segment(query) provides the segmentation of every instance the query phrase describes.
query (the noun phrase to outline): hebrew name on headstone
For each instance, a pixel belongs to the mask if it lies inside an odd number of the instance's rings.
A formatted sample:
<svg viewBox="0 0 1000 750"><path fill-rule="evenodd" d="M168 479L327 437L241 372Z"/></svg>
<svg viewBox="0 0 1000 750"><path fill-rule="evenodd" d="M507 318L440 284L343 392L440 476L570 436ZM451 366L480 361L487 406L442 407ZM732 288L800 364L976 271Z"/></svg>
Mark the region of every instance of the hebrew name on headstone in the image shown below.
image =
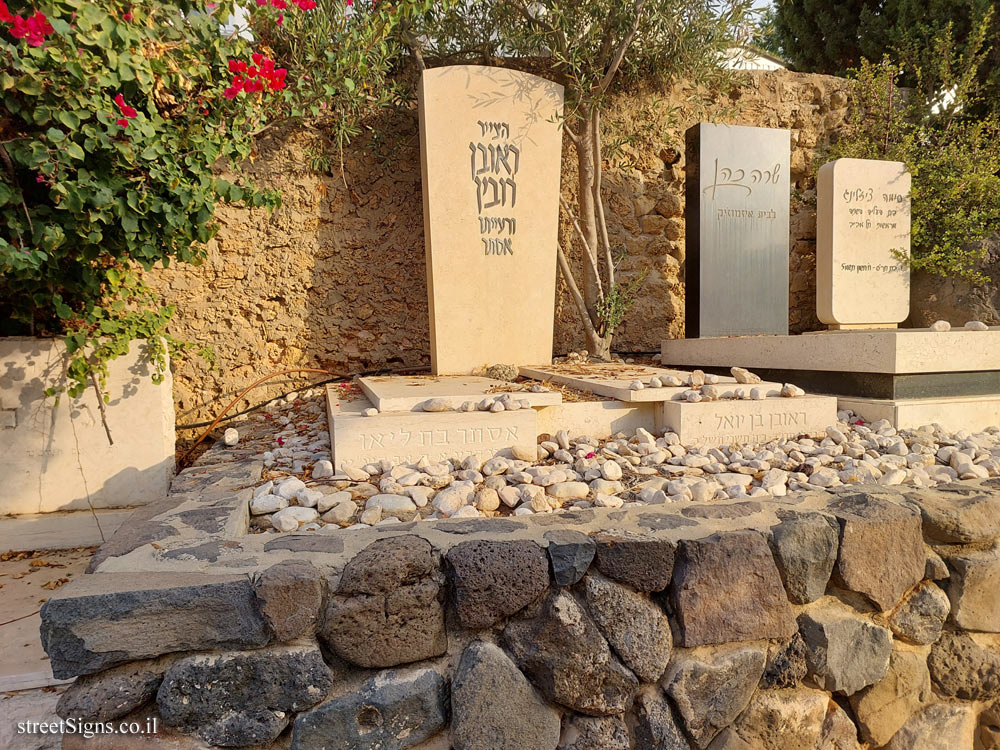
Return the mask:
<svg viewBox="0 0 1000 750"><path fill-rule="evenodd" d="M819 170L817 184L817 315L822 322L836 328L865 327L893 327L908 317L910 306L910 273L907 261L910 249L910 199L911 177L902 162L844 158L827 163Z"/></svg>
<svg viewBox="0 0 1000 750"><path fill-rule="evenodd" d="M420 128L432 370L437 374L466 374L484 365L499 363L522 365L550 363L552 353L561 158L563 87L547 79L508 69L483 66L449 66L424 70L420 88Z"/></svg>
<svg viewBox="0 0 1000 750"><path fill-rule="evenodd" d="M790 138L789 130L699 123L686 131L686 334L689 338L736 335L788 334L789 180Z"/></svg>

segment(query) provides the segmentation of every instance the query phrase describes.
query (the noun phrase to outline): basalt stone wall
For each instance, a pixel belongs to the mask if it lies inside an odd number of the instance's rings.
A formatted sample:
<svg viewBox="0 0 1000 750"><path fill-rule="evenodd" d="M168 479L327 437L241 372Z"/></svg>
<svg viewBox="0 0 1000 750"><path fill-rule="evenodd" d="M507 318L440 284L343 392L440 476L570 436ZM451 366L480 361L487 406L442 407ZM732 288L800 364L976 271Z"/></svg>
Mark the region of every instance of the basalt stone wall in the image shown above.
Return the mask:
<svg viewBox="0 0 1000 750"><path fill-rule="evenodd" d="M159 716L165 744L184 732L214 746L469 750L747 750L860 750L994 750L1000 747L1000 482L983 480L912 491L872 486L779 500L630 508L508 519L427 522L353 532L294 535L270 539L259 553L215 554L214 574L93 573L63 588L42 609L42 635L56 677L80 676L59 701L60 716L103 721ZM277 563L264 561L266 550L290 555Z"/></svg>
<svg viewBox="0 0 1000 750"><path fill-rule="evenodd" d="M342 168L334 148L315 131L297 128L264 137L245 171L259 185L281 190L284 203L273 213L224 207L219 210L221 230L201 267L176 266L150 274L150 282L177 311L171 330L181 338L212 346L217 360L211 365L196 357L176 364L174 386L180 424L213 417L220 404L265 373L297 366L321 366L347 373L388 366L429 364L429 348L418 130L415 108L392 113L372 125L375 136L359 139L345 152ZM693 91L681 85L670 91L641 90L620 94L607 108L603 123L605 149L604 186L611 243L628 252L618 275L623 281L649 271L638 300L620 328L616 349L658 352L662 339L683 336L685 250L683 132L698 120L791 129L790 321L793 332L815 328L815 217L812 205L814 161L843 124L847 111L847 81L834 77L778 71L748 73L743 87L720 94L712 106L692 106ZM575 308L563 281L558 282L554 351L563 352L584 346ZM575 162L570 144L564 142L562 186L567 199L577 192ZM565 245L575 244L576 232L564 212L560 232ZM290 388L280 381L251 394L251 402ZM517 299L493 299L485 292L482 305L519 305ZM515 264L497 273L518 273Z"/></svg>

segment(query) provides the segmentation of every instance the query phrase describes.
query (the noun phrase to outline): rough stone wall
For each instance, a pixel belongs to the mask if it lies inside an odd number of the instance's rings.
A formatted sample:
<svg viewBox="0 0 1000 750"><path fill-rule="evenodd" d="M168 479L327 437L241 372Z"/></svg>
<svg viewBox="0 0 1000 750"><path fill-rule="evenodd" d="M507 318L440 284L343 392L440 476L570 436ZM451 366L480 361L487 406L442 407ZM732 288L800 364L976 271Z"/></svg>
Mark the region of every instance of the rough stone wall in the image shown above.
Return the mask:
<svg viewBox="0 0 1000 750"><path fill-rule="evenodd" d="M846 492L728 502L672 504L511 518L431 521L347 532L243 536L222 529L226 518L246 518L248 496L261 471L260 460L192 467L176 477L173 511L127 529L132 541L113 539L96 570L58 591L42 608L42 639L57 678L80 676L61 698L57 712L82 721L160 721L161 733L149 747L194 746L194 734L210 746L276 748L382 748L428 750L761 750L997 750L1000 746L1000 529L996 480L988 479L924 489L863 485ZM90 747L70 736L64 748Z"/></svg>
<svg viewBox="0 0 1000 750"><path fill-rule="evenodd" d="M419 149L415 109L390 114L374 127L379 140L360 139L346 153L342 177L338 165L325 172L313 168L318 154L331 159L332 149L312 130L283 132L263 140L247 172L261 185L282 190L284 205L273 213L224 207L218 214L223 229L211 244L207 261L199 267L174 267L151 274L153 284L178 311L171 330L180 337L212 346L218 358L213 368L196 358L177 365L175 391L180 423L208 418L239 390L267 372L295 366L322 366L345 372L429 362ZM620 328L615 349L654 352L664 338L683 336L684 289L683 161L670 165L671 153L683 152L683 130L700 119L792 129L791 179L793 184L790 255L790 322L793 332L815 328L815 218L809 199L813 192L812 160L845 119L847 82L833 77L772 71L749 73L746 85L705 108L689 105L691 90L642 91L619 95L607 109L604 125L605 189L611 243L629 251L620 271L625 280L647 268L650 272L638 301ZM554 346L557 353L584 346L576 311L562 281L559 285ZM568 197L576 193L576 169L569 142L564 143L563 191ZM250 401L287 389L278 383L252 394ZM564 242L574 239L572 226L564 214L560 233ZM517 304L517 300L487 300L483 303Z"/></svg>

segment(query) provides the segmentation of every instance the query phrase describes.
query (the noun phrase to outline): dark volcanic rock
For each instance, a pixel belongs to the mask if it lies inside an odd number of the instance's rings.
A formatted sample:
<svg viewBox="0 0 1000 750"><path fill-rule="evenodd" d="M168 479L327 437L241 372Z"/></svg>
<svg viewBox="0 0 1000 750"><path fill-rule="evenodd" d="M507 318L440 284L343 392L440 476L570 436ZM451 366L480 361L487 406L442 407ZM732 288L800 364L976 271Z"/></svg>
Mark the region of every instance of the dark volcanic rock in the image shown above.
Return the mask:
<svg viewBox="0 0 1000 750"><path fill-rule="evenodd" d="M951 603L947 595L933 583L925 582L913 590L894 611L889 620L889 625L895 635L916 644L928 644L936 641L951 610Z"/></svg>
<svg viewBox="0 0 1000 750"><path fill-rule="evenodd" d="M440 675L427 668L407 671L379 673L359 690L322 704L296 718L292 730L291 750L402 750L420 744L440 731L447 723L448 685Z"/></svg>
<svg viewBox="0 0 1000 750"><path fill-rule="evenodd" d="M209 743L228 747L259 744L273 741L288 725L290 712L303 711L319 703L332 687L332 676L317 646L278 646L252 651L198 655L181 658L166 672L157 694L157 706L165 724L198 734Z"/></svg>
<svg viewBox="0 0 1000 750"><path fill-rule="evenodd" d="M542 548L530 541L497 541L475 540L459 544L449 550L446 559L456 612L463 626L472 629L486 628L517 612L541 595L549 587L549 571L548 560Z"/></svg>
<svg viewBox="0 0 1000 750"><path fill-rule="evenodd" d="M671 598L681 633L681 645L686 647L752 640L790 638L796 629L794 616L769 547L763 537L755 531L737 531L718 534L699 540L685 540L680 543L671 591Z"/></svg>
<svg viewBox="0 0 1000 750"><path fill-rule="evenodd" d="M589 609L602 634L625 665L631 669L642 682L655 682L663 674L669 660L672 648L672 637L668 619L658 605L622 585L593 574L584 578L583 589Z"/></svg>
<svg viewBox="0 0 1000 750"><path fill-rule="evenodd" d="M548 698L580 713L599 716L621 713L631 706L638 684L636 677L615 658L595 623L571 595L558 590L546 600L536 617L509 621L503 633L504 645L519 667Z"/></svg>
<svg viewBox="0 0 1000 750"><path fill-rule="evenodd" d="M319 571L308 562L284 561L268 568L253 582L260 609L274 632L277 641L288 641L314 632L322 604L323 584Z"/></svg>
<svg viewBox="0 0 1000 750"><path fill-rule="evenodd" d="M918 506L923 520L924 535L933 542L966 544L989 541L1000 538L1000 494L987 490L966 495L937 489L922 489L918 492L907 494L906 498Z"/></svg>
<svg viewBox="0 0 1000 750"><path fill-rule="evenodd" d="M660 684L676 704L682 722L698 748L704 748L746 708L760 680L765 664L765 650L762 646L747 644L679 652L672 660Z"/></svg>
<svg viewBox="0 0 1000 750"><path fill-rule="evenodd" d="M849 695L882 679L887 674L892 647L892 635L889 630L858 618L852 613L827 608L811 610L800 615L798 619L801 634L807 648L807 662L810 670L827 690Z"/></svg>
<svg viewBox="0 0 1000 750"><path fill-rule="evenodd" d="M558 750L631 750L631 743L627 727L622 716L594 717L574 715L567 718L563 733L564 741L558 745Z"/></svg>
<svg viewBox="0 0 1000 750"><path fill-rule="evenodd" d="M73 717L89 721L108 722L121 717L153 700L165 672L177 657L167 656L156 659L132 662L91 675L85 675L76 679L60 697L55 712L63 718Z"/></svg>
<svg viewBox="0 0 1000 750"><path fill-rule="evenodd" d="M596 553L596 545L593 539L581 532L570 530L547 531L544 536L548 544L547 550L551 563L555 584L559 586L569 586L578 582L586 573Z"/></svg>
<svg viewBox="0 0 1000 750"><path fill-rule="evenodd" d="M868 493L843 494L828 507L838 518L841 530L840 545L836 567L836 577L843 588L863 594L883 611L891 609L898 603L903 594L923 578L926 561L919 515L888 500Z"/></svg>
<svg viewBox="0 0 1000 750"><path fill-rule="evenodd" d="M452 705L451 739L454 750L550 750L558 743L560 734L560 719L557 711L545 703L513 662L499 647L483 642L473 642L464 650L452 684Z"/></svg>
<svg viewBox="0 0 1000 750"><path fill-rule="evenodd" d="M772 530L771 543L777 565L790 600L798 604L806 604L823 596L837 558L838 542L838 528L832 519L817 513L795 515L785 519Z"/></svg>
<svg viewBox="0 0 1000 750"><path fill-rule="evenodd" d="M653 750L690 750L690 745L678 723L670 704L657 689L650 689L639 694L635 702L633 730L637 748Z"/></svg>
<svg viewBox="0 0 1000 750"><path fill-rule="evenodd" d="M254 648L266 645L271 640L267 623L259 611L251 583L246 576L220 576L204 574L160 574L98 573L76 580L55 593L41 609L41 642L50 659L54 676L62 679L96 672L124 663L179 651L215 649Z"/></svg>
<svg viewBox="0 0 1000 750"><path fill-rule="evenodd" d="M928 667L933 681L943 695L969 700L991 701L1000 698L1000 653L980 646L967 634L944 632L932 647L928 660Z"/></svg>
<svg viewBox="0 0 1000 750"><path fill-rule="evenodd" d="M445 631L442 576L429 542L416 536L408 535L376 541L353 558L345 568L337 593L328 601L319 636L341 658L363 667L387 667L442 655L447 647Z"/></svg>
<svg viewBox="0 0 1000 750"><path fill-rule="evenodd" d="M599 532L591 535L597 545L596 552L597 566L601 573L610 578L630 586L636 590L648 592L661 591L669 585L674 567L676 544L667 540L626 533Z"/></svg>
<svg viewBox="0 0 1000 750"><path fill-rule="evenodd" d="M797 687L808 674L807 655L807 648L800 635L797 631L790 640L776 649L766 665L761 682L761 687L768 689Z"/></svg>

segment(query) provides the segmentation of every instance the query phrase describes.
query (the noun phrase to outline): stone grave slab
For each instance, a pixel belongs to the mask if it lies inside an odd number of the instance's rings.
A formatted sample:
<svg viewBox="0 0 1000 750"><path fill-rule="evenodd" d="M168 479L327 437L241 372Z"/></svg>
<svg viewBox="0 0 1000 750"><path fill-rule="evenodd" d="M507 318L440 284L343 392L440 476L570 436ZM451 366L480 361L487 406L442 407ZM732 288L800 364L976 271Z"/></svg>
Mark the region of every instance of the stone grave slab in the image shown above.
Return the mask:
<svg viewBox="0 0 1000 750"><path fill-rule="evenodd" d="M690 338L755 334L788 334L788 279L790 199L789 186L790 130L703 123L690 127L686 133L686 335Z"/></svg>
<svg viewBox="0 0 1000 750"><path fill-rule="evenodd" d="M869 373L918 374L995 371L1000 369L1000 326L984 331L956 328L946 332L917 329L852 330L812 332L800 335L727 337L708 339L666 339L661 345L661 360L664 364L689 368L742 366L752 370L761 369Z"/></svg>
<svg viewBox="0 0 1000 750"><path fill-rule="evenodd" d="M511 393L519 400L526 400L533 407L560 404L563 397L557 392L533 393L527 390L520 390L508 382L481 376L374 376L358 378L358 383L372 404L382 412L399 411L411 411L428 399L443 398L451 400L456 407L467 401L480 401L486 397Z"/></svg>
<svg viewBox="0 0 1000 750"><path fill-rule="evenodd" d="M629 386L635 379L646 383L654 376L671 375L684 380L690 375L689 371L653 367L642 365L625 365L613 363L588 363L568 365L554 365L546 367L520 367L521 376L563 385L628 403L643 403L667 401L688 390L688 386L652 388L644 388L640 390L631 390ZM720 376L718 386L724 390L730 387L760 387L768 389L768 394L781 392L782 383L764 382L756 386L749 385L741 386L731 376Z"/></svg>
<svg viewBox="0 0 1000 750"><path fill-rule="evenodd" d="M771 397L759 401L737 400L691 403L668 400L657 405L657 428L661 430L669 429L677 433L683 444L726 445L733 443L763 443L771 440L802 435L819 436L825 434L826 427L836 423L837 400L834 396L809 396L793 398Z"/></svg>
<svg viewBox="0 0 1000 750"><path fill-rule="evenodd" d="M465 65L439 67L423 71L419 91L424 216L432 371L436 374L466 374L486 364L538 364L552 360L562 135L559 125L563 104L563 86L546 79L501 67Z"/></svg>
<svg viewBox="0 0 1000 750"><path fill-rule="evenodd" d="M359 466L387 458L394 463L413 463L425 455L430 461L474 455L489 459L498 451L518 445L533 451L537 441L537 419L535 410L530 408L496 413L486 412L386 412L370 417L362 416L362 410L372 405L366 398L345 402L335 390L328 387L327 394L333 461L337 472L346 466Z"/></svg>
<svg viewBox="0 0 1000 750"><path fill-rule="evenodd" d="M910 272L905 260L897 256L897 251L908 257L910 248L910 199L911 177L902 162L859 159L838 159L820 167L817 184L817 313L820 320L834 328L894 327L908 317L910 308Z"/></svg>

